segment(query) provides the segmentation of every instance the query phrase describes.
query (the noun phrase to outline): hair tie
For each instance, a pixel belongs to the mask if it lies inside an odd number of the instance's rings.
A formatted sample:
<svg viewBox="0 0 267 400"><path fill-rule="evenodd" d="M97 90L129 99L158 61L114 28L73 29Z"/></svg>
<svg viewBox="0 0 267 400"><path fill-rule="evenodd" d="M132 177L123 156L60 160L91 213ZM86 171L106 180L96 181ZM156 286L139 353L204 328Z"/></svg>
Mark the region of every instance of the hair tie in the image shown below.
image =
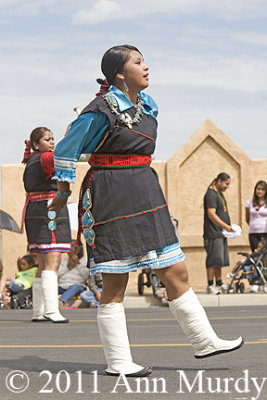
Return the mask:
<svg viewBox="0 0 267 400"><path fill-rule="evenodd" d="M99 78L98 77L97 81L101 86L100 85L100 89L98 93L96 93L96 97L97 97L104 93L108 90L110 86L105 78L105 80L103 80Z"/></svg>
<svg viewBox="0 0 267 400"><path fill-rule="evenodd" d="M24 156L22 162L22 163L26 164L29 159L30 158L32 154L31 149L31 141L29 140L25 140L25 143L26 147L25 145Z"/></svg>

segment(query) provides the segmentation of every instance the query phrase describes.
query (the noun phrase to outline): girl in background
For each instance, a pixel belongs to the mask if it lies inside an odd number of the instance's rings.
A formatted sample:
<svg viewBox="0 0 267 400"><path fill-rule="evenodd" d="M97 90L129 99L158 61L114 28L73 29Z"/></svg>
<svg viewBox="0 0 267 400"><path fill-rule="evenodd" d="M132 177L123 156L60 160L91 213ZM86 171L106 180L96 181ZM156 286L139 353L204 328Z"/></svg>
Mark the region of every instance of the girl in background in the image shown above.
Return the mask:
<svg viewBox="0 0 267 400"><path fill-rule="evenodd" d="M57 192L57 187L56 182L51 179L54 172L54 138L52 132L48 129L44 127L37 127L31 133L30 140L26 142L26 147L23 161L26 165L23 178L25 189L27 193L24 210L25 224L28 242L28 248L30 253L38 253L37 261L38 265L38 270L33 285L33 313L32 322L51 321L55 323L65 323L69 321L61 315L58 308L58 296L57 273L61 260L61 252L70 252L70 246L71 238L68 212L66 204L60 211L49 211L47 207L49 202L56 196L61 196L61 193ZM64 194L66 201L71 192Z"/></svg>
<svg viewBox="0 0 267 400"><path fill-rule="evenodd" d="M263 180L259 180L256 184L254 188L253 197L246 202L246 221L249 226L249 240L252 253L256 250L260 242L267 238L267 183ZM256 293L259 289L259 282L256 280L252 281L251 292Z"/></svg>
<svg viewBox="0 0 267 400"><path fill-rule="evenodd" d="M17 262L18 270L14 279L8 277L3 273L0 280L0 301L2 301L4 305L8 304L10 300L10 296L7 296L7 290L12 294L17 294L30 288L31 288L37 271L37 267L35 265L34 259L29 255L24 255L23 257L19 258Z"/></svg>

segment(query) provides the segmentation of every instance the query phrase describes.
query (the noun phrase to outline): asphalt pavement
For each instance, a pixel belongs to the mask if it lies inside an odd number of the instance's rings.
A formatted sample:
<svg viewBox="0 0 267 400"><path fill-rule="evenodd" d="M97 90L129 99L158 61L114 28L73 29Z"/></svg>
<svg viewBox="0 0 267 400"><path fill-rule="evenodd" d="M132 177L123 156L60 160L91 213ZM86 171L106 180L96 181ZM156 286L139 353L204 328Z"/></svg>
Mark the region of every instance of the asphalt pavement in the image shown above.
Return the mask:
<svg viewBox="0 0 267 400"><path fill-rule="evenodd" d="M149 378L139 378L109 377L104 374L105 360L97 328L95 309L82 309L64 310L63 314L70 319L70 324L36 323L30 322L32 310L0 310L0 400L52 399L121 400L157 399L164 400L212 400L216 399L229 400L267 400L267 310L266 306L235 306L206 307L206 311L215 330L222 338L228 339L243 335L245 339L245 345L235 352L200 360L194 358L190 344L167 307L152 306L139 308L127 307L126 311L129 335L134 362L152 366L153 372Z"/></svg>

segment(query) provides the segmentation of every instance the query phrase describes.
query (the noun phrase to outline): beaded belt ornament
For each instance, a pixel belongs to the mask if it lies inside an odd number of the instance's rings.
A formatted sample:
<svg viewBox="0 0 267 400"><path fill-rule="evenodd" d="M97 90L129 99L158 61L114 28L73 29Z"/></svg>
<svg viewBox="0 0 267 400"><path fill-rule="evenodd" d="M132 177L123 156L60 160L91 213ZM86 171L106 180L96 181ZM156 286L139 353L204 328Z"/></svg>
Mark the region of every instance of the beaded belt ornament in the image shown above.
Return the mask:
<svg viewBox="0 0 267 400"><path fill-rule="evenodd" d="M82 217L82 221L83 231L84 237L88 245L91 246L94 244L95 237L95 233L92 228L95 223L95 221L92 214L90 210L92 206L92 202L90 190L88 189L87 189L83 197L83 208L85 212Z"/></svg>
<svg viewBox="0 0 267 400"><path fill-rule="evenodd" d="M142 117L143 111L143 102L139 94L138 96L137 103L135 107L136 109L136 113L133 118L127 113L123 113L119 111L119 109L117 101L114 95L113 95L109 92L105 94L104 93L103 97L106 101L108 104L110 108L112 113L116 114L117 119L122 123L127 126L128 126L129 129L132 129L133 124L136 123L140 122Z"/></svg>
<svg viewBox="0 0 267 400"><path fill-rule="evenodd" d="M49 230L53 232L55 230L56 230L57 225L56 224L55 217L56 219L56 212L54 211L48 211L48 218L51 220L48 222L48 226ZM52 202L52 199L48 200L47 206L48 204L49 206Z"/></svg>

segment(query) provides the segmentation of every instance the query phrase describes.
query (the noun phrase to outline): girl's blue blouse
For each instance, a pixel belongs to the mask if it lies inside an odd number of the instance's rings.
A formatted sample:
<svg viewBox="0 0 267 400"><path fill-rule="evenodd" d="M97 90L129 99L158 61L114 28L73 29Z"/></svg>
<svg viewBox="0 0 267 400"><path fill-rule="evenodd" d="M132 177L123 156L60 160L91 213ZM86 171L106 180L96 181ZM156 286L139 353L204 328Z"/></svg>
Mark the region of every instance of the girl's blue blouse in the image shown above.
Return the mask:
<svg viewBox="0 0 267 400"><path fill-rule="evenodd" d="M103 134L109 126L108 117L103 113L96 113L90 112L81 115L71 123L64 138L57 145L54 152L54 165L55 171L52 178L61 181L76 182L76 168L77 162L81 154L89 154L93 153L97 145ZM119 110L123 112L133 106L132 102L128 99L126 95L116 87L112 86L109 91L114 95L118 103ZM156 104L150 96L140 91L140 95L143 102L144 113L156 118L158 114L158 109Z"/></svg>

